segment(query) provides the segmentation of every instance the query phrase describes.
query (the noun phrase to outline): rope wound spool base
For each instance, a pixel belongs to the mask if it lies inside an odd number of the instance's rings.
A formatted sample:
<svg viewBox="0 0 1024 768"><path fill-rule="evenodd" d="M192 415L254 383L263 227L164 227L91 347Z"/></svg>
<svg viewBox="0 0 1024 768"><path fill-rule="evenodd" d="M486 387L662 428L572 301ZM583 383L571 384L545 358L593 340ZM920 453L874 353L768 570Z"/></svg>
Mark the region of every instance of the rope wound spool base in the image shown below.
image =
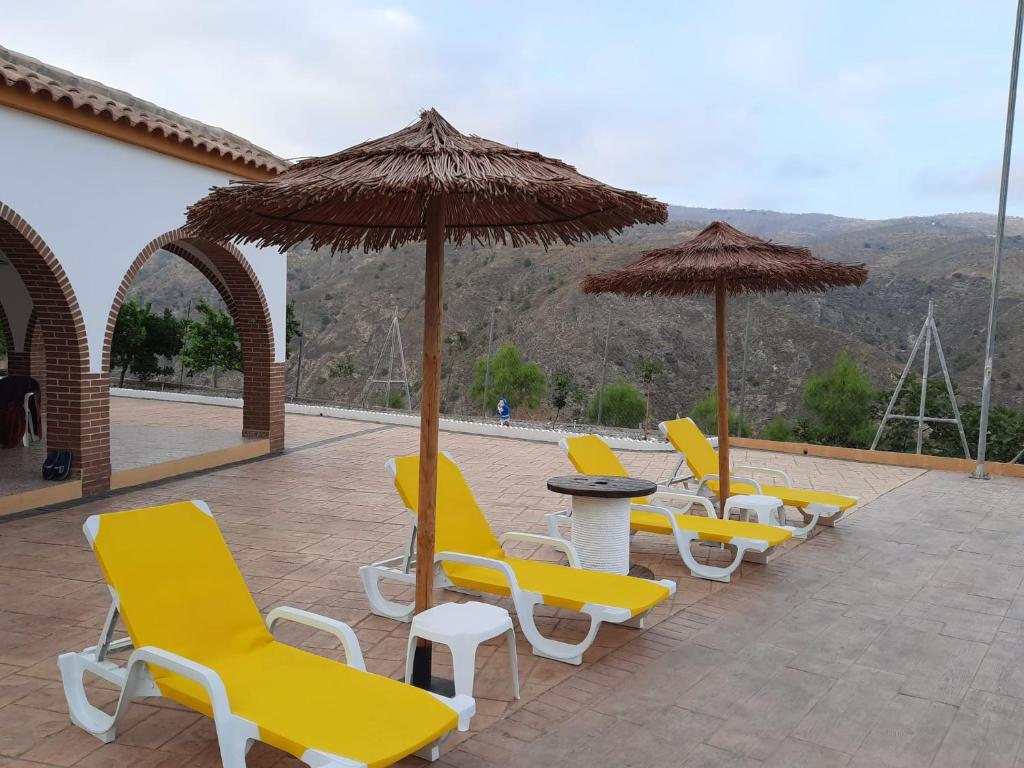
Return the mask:
<svg viewBox="0 0 1024 768"><path fill-rule="evenodd" d="M583 568L624 575L630 572L629 551L630 540L629 533L631 498L652 495L656 490L656 484L645 480L618 477L573 475L553 478L546 483L549 490L572 496L571 536Z"/></svg>

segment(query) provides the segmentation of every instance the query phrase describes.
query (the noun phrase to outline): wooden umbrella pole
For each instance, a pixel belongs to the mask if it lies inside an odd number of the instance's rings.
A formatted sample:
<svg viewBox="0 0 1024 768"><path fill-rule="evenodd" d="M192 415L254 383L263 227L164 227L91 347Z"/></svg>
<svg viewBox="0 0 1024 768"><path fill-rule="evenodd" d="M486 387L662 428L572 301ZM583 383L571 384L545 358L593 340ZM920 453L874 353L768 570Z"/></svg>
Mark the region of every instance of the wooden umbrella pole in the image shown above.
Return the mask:
<svg viewBox="0 0 1024 768"><path fill-rule="evenodd" d="M729 459L728 379L728 366L726 333L727 299L726 282L724 276L716 279L715 297L716 349L718 419L719 489L720 509L724 512L726 502L730 493L729 472L730 468Z"/></svg>
<svg viewBox="0 0 1024 768"><path fill-rule="evenodd" d="M445 227L443 198L432 198L427 205L422 382L420 405L420 448L416 553L416 578L415 609L417 614L430 608L432 603L435 545L435 518L436 510L441 357L442 347L442 295ZM427 689L431 681L431 647L428 641L419 640L415 651L412 683Z"/></svg>

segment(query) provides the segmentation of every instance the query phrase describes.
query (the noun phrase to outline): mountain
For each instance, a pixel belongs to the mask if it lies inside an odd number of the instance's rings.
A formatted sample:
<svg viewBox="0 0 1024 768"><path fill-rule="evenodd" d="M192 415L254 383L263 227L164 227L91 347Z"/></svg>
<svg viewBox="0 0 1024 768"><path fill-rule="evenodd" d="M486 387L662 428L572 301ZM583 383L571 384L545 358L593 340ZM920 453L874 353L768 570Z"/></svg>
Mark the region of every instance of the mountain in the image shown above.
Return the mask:
<svg viewBox="0 0 1024 768"><path fill-rule="evenodd" d="M468 245L448 250L445 268L446 348L445 408L452 413L474 413L467 397L473 363L486 350L490 316L494 309L494 349L509 341L548 372L567 371L589 392L597 388L610 311L607 380L637 379L637 362L643 355L660 357L666 370L654 383L653 408L658 418L683 413L713 389L713 314L709 298L628 299L582 295L577 282L586 274L626 264L647 249L668 245L691 236L717 218L758 236L806 246L823 258L868 265L870 276L864 287L814 295L772 295L732 299L729 320L732 397L739 393L745 311L749 300L751 316L746 382L746 415L758 426L777 415L796 416L806 378L829 367L837 352L846 349L866 370L877 387L891 387L907 357L932 299L952 380L969 399L979 397L995 223L992 215L967 213L870 221L829 215L673 207L666 225L635 227L610 240L595 240L585 246L543 248ZM305 328L301 396L357 403L381 349L390 317L397 308L411 379L418 380L422 313L422 246L407 246L396 251L329 255L300 249L289 256L289 295ZM1024 409L1024 326L1024 218L1007 221L994 402ZM159 254L144 267L132 287L132 294L182 312L189 298L213 291L198 272L169 254ZM330 364L343 359L351 362L352 377L330 377Z"/></svg>

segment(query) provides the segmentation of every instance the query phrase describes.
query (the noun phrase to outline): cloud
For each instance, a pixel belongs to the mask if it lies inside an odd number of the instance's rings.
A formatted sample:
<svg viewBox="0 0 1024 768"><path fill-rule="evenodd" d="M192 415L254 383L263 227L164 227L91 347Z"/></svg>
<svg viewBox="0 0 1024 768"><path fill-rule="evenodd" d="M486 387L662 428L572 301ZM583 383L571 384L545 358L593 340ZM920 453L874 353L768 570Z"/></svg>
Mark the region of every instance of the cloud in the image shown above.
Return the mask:
<svg viewBox="0 0 1024 768"><path fill-rule="evenodd" d="M770 3L734 0L699 5L653 1L634 8L615 3L526 0L513 5L445 2L298 0L285 4L256 0L180 0L174 4L117 0L51 0L44 16L25 3L5 9L4 44L245 136L288 158L327 153L400 128L415 119L419 108L436 106L460 129L560 157L599 179L682 203L820 210L857 215L902 215L939 202L961 210L985 187L983 161L964 149L984 145L999 132L1005 95L1005 9L994 3L951 2L937 7L919 0L876 7L791 0ZM965 168L945 172L939 158L958 154Z"/></svg>

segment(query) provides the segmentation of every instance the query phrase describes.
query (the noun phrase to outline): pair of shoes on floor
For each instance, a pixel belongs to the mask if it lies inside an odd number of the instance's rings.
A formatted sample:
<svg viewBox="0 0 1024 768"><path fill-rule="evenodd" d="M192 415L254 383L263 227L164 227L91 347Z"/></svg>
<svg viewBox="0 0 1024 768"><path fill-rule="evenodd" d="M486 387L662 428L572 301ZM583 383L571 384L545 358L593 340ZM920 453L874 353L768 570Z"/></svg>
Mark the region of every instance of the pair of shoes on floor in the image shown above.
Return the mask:
<svg viewBox="0 0 1024 768"><path fill-rule="evenodd" d="M73 453L70 449L55 449L49 451L43 466L42 475L45 480L63 481L68 478L72 469Z"/></svg>

